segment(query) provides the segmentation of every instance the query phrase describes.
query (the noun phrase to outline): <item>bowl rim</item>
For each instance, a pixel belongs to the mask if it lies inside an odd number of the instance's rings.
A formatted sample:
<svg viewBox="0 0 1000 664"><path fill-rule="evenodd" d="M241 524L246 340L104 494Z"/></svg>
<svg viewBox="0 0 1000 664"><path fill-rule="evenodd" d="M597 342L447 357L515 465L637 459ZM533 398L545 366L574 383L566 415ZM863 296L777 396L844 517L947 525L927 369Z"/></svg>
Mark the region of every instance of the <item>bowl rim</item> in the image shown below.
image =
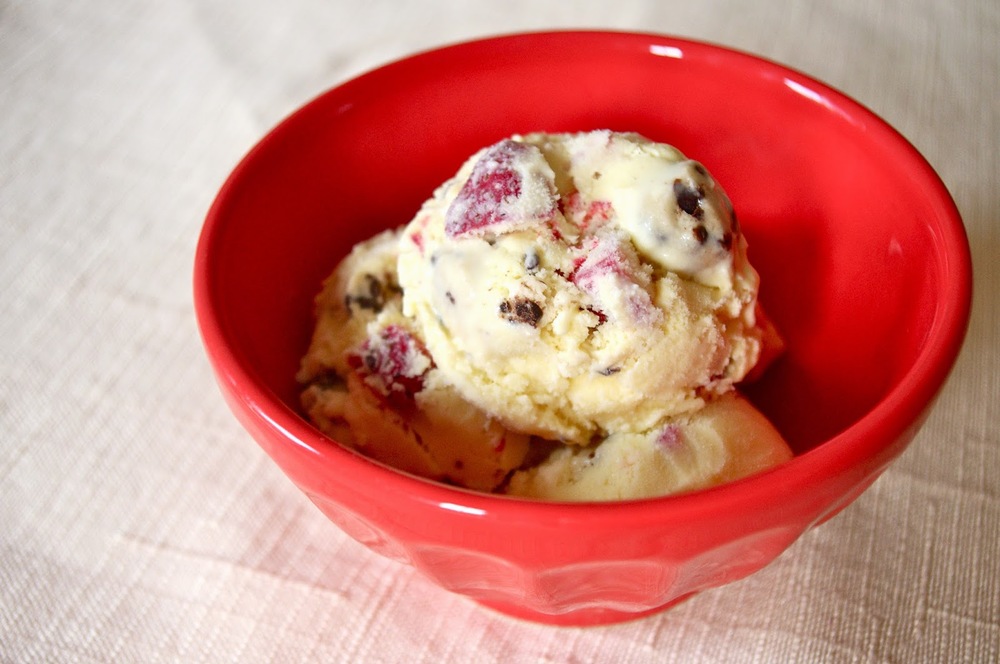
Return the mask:
<svg viewBox="0 0 1000 664"><path fill-rule="evenodd" d="M194 308L201 337L220 385L266 424L281 431L290 448L300 454L321 457L357 473L379 476L380 491L474 517L501 515L507 520L529 522L591 523L599 514L610 516L623 527L662 520L667 512L691 516L779 501L780 497L832 473L842 473L860 461L877 457L887 444L914 424L912 414L924 411L942 389L961 349L967 331L972 303L972 265L967 236L957 207L937 172L910 142L878 115L846 94L806 74L762 56L712 42L652 32L590 29L515 32L454 42L405 55L332 86L295 109L257 141L226 178L209 208L197 245L194 264ZM442 53L503 47L528 48L534 41L583 40L606 45L678 48L687 57L720 57L737 66L794 82L818 102L864 125L864 130L904 160L925 185L938 210L934 252L942 267L938 291L955 295L938 299L930 328L912 366L878 403L843 431L777 467L752 476L710 488L659 497L607 502L573 502L543 501L468 490L402 472L355 452L326 437L281 400L259 377L228 340L226 327L216 306L211 264L226 222L222 214L227 198L260 152L283 136L301 115L327 96L341 94L365 79ZM881 459L878 473L893 459Z"/></svg>

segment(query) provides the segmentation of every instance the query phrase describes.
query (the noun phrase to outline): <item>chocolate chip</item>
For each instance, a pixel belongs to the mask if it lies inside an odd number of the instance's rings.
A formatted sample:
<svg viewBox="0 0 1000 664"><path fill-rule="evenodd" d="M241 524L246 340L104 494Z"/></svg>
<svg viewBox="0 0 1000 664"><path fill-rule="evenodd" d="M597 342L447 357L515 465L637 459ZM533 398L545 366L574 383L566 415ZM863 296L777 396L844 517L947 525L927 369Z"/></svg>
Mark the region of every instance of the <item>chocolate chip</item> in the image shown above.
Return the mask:
<svg viewBox="0 0 1000 664"><path fill-rule="evenodd" d="M703 213L701 202L703 198L703 193L699 188L695 188L685 183L680 179L676 179L673 184L673 191L679 207L684 212L698 219L702 217Z"/></svg>
<svg viewBox="0 0 1000 664"><path fill-rule="evenodd" d="M538 303L523 297L502 301L499 306L499 312L502 317L511 322L527 324L536 327L543 314L543 309Z"/></svg>
<svg viewBox="0 0 1000 664"><path fill-rule="evenodd" d="M691 230L696 240L701 244L703 244L707 241L709 234L707 230L704 225L698 224Z"/></svg>
<svg viewBox="0 0 1000 664"><path fill-rule="evenodd" d="M324 391L329 389L342 388L345 384L343 378L331 369L326 369L311 379L308 384Z"/></svg>
<svg viewBox="0 0 1000 664"><path fill-rule="evenodd" d="M429 448L428 444L424 440L420 433L414 429L412 431L414 439L418 446L425 451L429 453Z"/></svg>
<svg viewBox="0 0 1000 664"><path fill-rule="evenodd" d="M369 310L375 313L379 313L382 309L385 303L385 294L382 281L371 274L364 274L364 283L359 293L353 294L348 293L345 297L345 306L349 309L354 308L364 310Z"/></svg>

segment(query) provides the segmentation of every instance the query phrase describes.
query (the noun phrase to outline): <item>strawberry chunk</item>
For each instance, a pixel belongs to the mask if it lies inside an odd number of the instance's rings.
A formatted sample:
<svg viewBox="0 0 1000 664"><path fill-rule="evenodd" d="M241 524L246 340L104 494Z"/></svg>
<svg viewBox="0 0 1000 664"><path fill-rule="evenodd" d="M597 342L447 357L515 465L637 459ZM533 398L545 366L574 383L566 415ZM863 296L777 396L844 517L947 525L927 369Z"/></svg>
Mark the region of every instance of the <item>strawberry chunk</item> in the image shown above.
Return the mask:
<svg viewBox="0 0 1000 664"><path fill-rule="evenodd" d="M631 281L631 272L628 259L620 246L601 237L595 236L588 239L584 247L585 253L574 261L576 268L571 276L571 280L583 290L591 294L595 294L597 289L596 281L603 277L622 277Z"/></svg>
<svg viewBox="0 0 1000 664"><path fill-rule="evenodd" d="M367 339L356 352L349 355L348 362L353 369L364 378L364 382L375 392L393 403L398 401L411 402L415 394L423 389L425 375L434 365L424 345L406 329L398 325L388 325Z"/></svg>
<svg viewBox="0 0 1000 664"><path fill-rule="evenodd" d="M662 429L657 436L655 441L657 446L664 452L673 452L683 446L683 434L679 426L675 424L669 424Z"/></svg>
<svg viewBox="0 0 1000 664"><path fill-rule="evenodd" d="M589 237L582 247L582 255L577 257L570 280L591 297L597 311L604 316L614 318L623 315L638 323L649 324L658 320L658 312L643 284L644 280L638 260L626 247L623 242L609 234Z"/></svg>
<svg viewBox="0 0 1000 664"><path fill-rule="evenodd" d="M518 230L549 219L555 213L554 176L537 147L506 139L487 149L473 167L472 173L446 212L445 231L449 237L495 235Z"/></svg>
<svg viewBox="0 0 1000 664"><path fill-rule="evenodd" d="M614 215L614 210L610 201L602 200L585 201L579 192L574 191L565 198L560 200L562 212L574 223L581 232L591 232L607 222Z"/></svg>

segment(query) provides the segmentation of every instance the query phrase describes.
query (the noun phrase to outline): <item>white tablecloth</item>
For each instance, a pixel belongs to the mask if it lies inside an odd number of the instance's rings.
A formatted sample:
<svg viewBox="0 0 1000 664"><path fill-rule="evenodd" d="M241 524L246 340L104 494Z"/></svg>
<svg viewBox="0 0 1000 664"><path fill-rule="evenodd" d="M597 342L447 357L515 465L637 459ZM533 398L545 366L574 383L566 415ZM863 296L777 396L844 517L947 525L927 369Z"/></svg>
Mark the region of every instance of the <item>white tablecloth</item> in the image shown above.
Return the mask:
<svg viewBox="0 0 1000 664"><path fill-rule="evenodd" d="M1000 4L990 0L712 2L460 2L391 3L311 0L153 2L2 0L0 4L0 662L318 661L333 662L997 662L1000 657L1000 353L1000 266ZM325 89L376 65L437 44L505 32L563 27L591 27L655 31L723 43L789 64L843 90L885 117L924 153L951 190L966 221L976 265L975 309L964 352L929 421L908 451L862 498L834 520L810 532L763 572L647 619L601 628L554 628L509 619L438 589L409 568L376 556L338 531L292 486L232 418L215 387L195 326L191 298L192 257L203 216L223 178L246 150L286 113Z"/></svg>

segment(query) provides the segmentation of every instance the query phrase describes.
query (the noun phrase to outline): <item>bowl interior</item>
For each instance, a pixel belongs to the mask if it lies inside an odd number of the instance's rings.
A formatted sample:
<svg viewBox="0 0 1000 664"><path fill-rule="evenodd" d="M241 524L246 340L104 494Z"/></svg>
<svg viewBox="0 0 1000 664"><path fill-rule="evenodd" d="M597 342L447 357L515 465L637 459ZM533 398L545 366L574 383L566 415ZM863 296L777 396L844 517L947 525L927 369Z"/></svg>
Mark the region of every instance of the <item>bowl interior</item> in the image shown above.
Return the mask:
<svg viewBox="0 0 1000 664"><path fill-rule="evenodd" d="M501 39L425 53L365 75L319 97L284 122L255 148L226 184L209 218L214 224L209 294L233 353L247 361L262 382L294 411L298 401L294 375L310 336L312 302L321 281L355 242L410 219L425 198L475 150L513 133L607 129L637 131L673 145L704 163L730 195L748 239L750 259L762 276L761 300L788 341L788 353L748 393L801 453L841 431L879 403L916 361L952 288L950 259L939 243L949 211L931 170L903 140L855 103L805 77L751 57L680 40L637 35L566 33Z"/></svg>

